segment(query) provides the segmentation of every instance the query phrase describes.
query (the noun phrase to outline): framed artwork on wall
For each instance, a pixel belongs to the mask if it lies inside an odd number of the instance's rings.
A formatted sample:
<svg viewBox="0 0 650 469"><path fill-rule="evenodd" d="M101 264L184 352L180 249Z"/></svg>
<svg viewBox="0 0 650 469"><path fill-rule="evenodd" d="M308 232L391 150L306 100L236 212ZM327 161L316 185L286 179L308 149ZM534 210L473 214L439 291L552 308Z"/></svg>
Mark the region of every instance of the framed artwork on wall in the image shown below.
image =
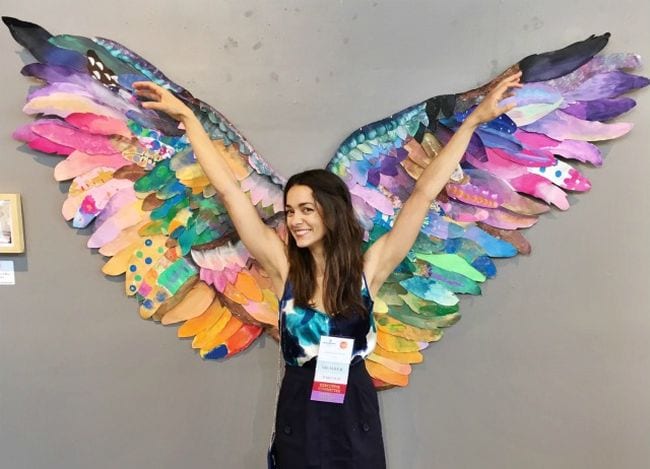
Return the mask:
<svg viewBox="0 0 650 469"><path fill-rule="evenodd" d="M7 253L20 253L24 252L24 237L22 215L20 194L16 194L0 193L0 254Z"/></svg>

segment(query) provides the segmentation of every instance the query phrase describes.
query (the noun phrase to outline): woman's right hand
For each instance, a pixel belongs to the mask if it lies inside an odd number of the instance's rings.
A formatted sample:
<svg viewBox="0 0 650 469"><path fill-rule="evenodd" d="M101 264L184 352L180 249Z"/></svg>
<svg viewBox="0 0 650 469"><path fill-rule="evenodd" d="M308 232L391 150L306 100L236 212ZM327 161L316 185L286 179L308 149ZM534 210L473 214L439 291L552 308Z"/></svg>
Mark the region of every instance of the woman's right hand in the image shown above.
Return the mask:
<svg viewBox="0 0 650 469"><path fill-rule="evenodd" d="M137 96L148 100L141 103L143 108L164 112L175 120L182 121L186 118L194 115L187 105L168 90L150 81L142 81L140 82L134 82L132 86Z"/></svg>
<svg viewBox="0 0 650 469"><path fill-rule="evenodd" d="M521 82L522 73L521 71L508 76L499 82L484 98L469 116L466 120L469 124L475 127L481 124L486 123L513 109L517 104L513 102L504 105L501 100L513 96L513 91L524 86Z"/></svg>

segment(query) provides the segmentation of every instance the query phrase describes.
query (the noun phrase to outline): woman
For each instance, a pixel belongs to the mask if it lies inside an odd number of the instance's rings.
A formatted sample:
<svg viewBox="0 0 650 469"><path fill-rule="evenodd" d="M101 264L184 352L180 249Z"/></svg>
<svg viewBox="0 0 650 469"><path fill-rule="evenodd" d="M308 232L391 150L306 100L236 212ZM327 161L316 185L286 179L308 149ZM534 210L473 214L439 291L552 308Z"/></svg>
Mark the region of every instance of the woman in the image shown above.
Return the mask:
<svg viewBox="0 0 650 469"><path fill-rule="evenodd" d="M344 183L333 174L319 170L303 172L290 178L285 188L284 197L287 227L290 234L287 246L274 231L263 223L253 205L241 189L226 163L216 151L199 121L185 104L168 91L150 82L134 82L135 93L148 100L142 107L166 113L183 124L199 163L227 209L241 240L269 275L275 292L280 300L280 317L282 352L287 366L279 397L276 422L275 453L278 467L285 469L324 468L383 468L385 463L376 393L362 360L374 349L376 329L372 317L372 298L408 252L415 240L432 202L447 182L463 155L476 127L510 110L515 105L501 106L500 101L510 94L510 90L521 86L519 73L502 80L470 114L438 156L421 175L412 193L401 209L391 230L379 239L362 256L361 251L362 231L354 216L350 195ZM310 400L319 342L322 335L354 338L354 344L345 401L342 405Z"/></svg>

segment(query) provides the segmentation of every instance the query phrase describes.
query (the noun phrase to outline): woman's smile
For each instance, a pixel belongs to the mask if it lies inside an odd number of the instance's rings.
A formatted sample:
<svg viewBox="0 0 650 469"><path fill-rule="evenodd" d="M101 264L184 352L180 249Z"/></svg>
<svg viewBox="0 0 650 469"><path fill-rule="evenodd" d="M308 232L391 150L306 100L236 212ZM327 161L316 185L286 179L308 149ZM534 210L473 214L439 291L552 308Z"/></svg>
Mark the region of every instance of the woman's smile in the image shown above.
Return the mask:
<svg viewBox="0 0 650 469"><path fill-rule="evenodd" d="M305 236L307 234L312 231L309 229L301 228L297 228L293 230L294 236L299 237Z"/></svg>

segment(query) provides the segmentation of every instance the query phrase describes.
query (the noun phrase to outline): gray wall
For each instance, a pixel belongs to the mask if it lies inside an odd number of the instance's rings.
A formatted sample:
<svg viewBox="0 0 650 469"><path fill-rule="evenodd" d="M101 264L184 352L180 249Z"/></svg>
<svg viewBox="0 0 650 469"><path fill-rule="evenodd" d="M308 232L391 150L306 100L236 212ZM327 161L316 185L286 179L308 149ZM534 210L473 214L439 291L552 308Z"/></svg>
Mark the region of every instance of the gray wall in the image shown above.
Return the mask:
<svg viewBox="0 0 650 469"><path fill-rule="evenodd" d="M650 91L637 93L639 105L628 118L638 124L632 134L606 147L606 167L585 170L595 186L589 194L574 198L570 213L553 212L527 233L535 249L532 256L499 263L500 273L479 298L463 300L464 319L426 352L426 363L416 367L410 387L380 394L389 464L393 468L640 468L649 466L650 402L650 319L647 294L650 272L648 175L649 171ZM468 89L527 54L556 48L595 32L612 31L610 51L635 51L650 58L650 3L639 1L557 1L444 2L371 0L355 2L173 1L108 2L0 0L0 12L38 22L51 31L110 37L133 48L230 118L285 176L307 167L324 166L337 144L349 131L431 95ZM85 249L86 234L69 228L59 215L66 187L51 179L55 159L36 155L10 139L10 131L27 119L20 110L29 83L17 73L21 65L19 49L5 31L0 42L0 81L5 91L0 99L0 192L22 193L28 253L11 257L17 268L17 286L0 288L0 468L88 468L261 467L271 422L277 359L275 343L263 339L240 357L221 363L201 362L186 343L175 339L175 330L138 319L135 302L125 299L122 282L105 280L100 271L102 257Z"/></svg>

